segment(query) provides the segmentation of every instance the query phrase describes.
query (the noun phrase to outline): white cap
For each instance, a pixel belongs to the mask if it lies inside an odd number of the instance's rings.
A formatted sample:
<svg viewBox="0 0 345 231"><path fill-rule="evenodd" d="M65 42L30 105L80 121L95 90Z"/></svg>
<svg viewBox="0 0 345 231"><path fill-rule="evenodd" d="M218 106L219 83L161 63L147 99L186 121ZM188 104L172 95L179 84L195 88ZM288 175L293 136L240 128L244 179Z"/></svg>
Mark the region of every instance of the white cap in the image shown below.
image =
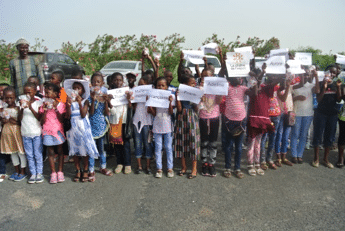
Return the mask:
<svg viewBox="0 0 345 231"><path fill-rule="evenodd" d="M16 45L17 46L21 44L25 44L30 45L28 41L26 39L22 38L21 38L17 40Z"/></svg>

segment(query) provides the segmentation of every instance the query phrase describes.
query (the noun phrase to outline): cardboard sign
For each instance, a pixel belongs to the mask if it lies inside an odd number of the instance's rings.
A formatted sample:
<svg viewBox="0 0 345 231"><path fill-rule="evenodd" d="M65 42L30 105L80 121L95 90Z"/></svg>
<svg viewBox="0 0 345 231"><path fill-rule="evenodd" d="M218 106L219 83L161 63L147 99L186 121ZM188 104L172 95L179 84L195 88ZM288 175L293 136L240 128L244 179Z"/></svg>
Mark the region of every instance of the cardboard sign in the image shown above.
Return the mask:
<svg viewBox="0 0 345 231"><path fill-rule="evenodd" d="M289 49L287 48L283 48L285 49L280 49L270 50L270 57L277 56L284 56L285 58L285 60L289 60L289 54L288 56Z"/></svg>
<svg viewBox="0 0 345 231"><path fill-rule="evenodd" d="M190 62L194 64L203 64L204 62L203 57L205 56L203 51L193 50L183 50L184 58L185 60Z"/></svg>
<svg viewBox="0 0 345 231"><path fill-rule="evenodd" d="M296 52L295 55L295 60L296 60L300 61L302 65L312 65L312 53L306 53L300 52Z"/></svg>
<svg viewBox="0 0 345 231"><path fill-rule="evenodd" d="M217 95L228 95L228 87L229 85L226 79L225 78L217 77L205 77L204 80L204 94Z"/></svg>
<svg viewBox="0 0 345 231"><path fill-rule="evenodd" d="M112 101L111 99L111 104L114 106L125 105L123 104L128 104L128 101L125 93L129 91L129 87L122 87L124 88L119 88L111 90L108 90L108 94L112 95L113 97Z"/></svg>
<svg viewBox="0 0 345 231"><path fill-rule="evenodd" d="M201 47L201 49L204 53L206 55L207 53L216 54L218 53L218 44L216 43L209 43Z"/></svg>
<svg viewBox="0 0 345 231"><path fill-rule="evenodd" d="M203 90L183 84L181 84L179 85L178 94L178 100L183 101L189 101L198 105L204 93Z"/></svg>
<svg viewBox="0 0 345 231"><path fill-rule="evenodd" d="M345 65L345 56L344 55L336 54L337 55L336 62L336 63Z"/></svg>
<svg viewBox="0 0 345 231"><path fill-rule="evenodd" d="M245 46L247 47L234 48L234 51L239 53L248 52L251 54L250 57L250 59L254 59L254 55L253 53L252 46Z"/></svg>
<svg viewBox="0 0 345 231"><path fill-rule="evenodd" d="M143 86L138 86L133 88L132 91L133 91L133 95L134 99L130 101L133 103L144 102L146 102L146 98L150 93L150 92L152 89L152 85L141 85Z"/></svg>
<svg viewBox="0 0 345 231"><path fill-rule="evenodd" d="M250 64L249 66L250 60L250 52L236 53L238 52L230 52L226 53L227 58L226 63L228 74L229 77L239 77L248 76L248 74L250 71Z"/></svg>
<svg viewBox="0 0 345 231"><path fill-rule="evenodd" d="M171 91L168 90L152 89L150 92L149 98L146 103L145 106L148 106L162 108L169 108L169 96L171 95Z"/></svg>
<svg viewBox="0 0 345 231"><path fill-rule="evenodd" d="M302 63L298 60L288 60L287 63L289 66L289 70L291 74L301 74L306 72L301 68Z"/></svg>
<svg viewBox="0 0 345 231"><path fill-rule="evenodd" d="M274 57L270 57L266 62L267 66L266 71L267 74L285 74L286 72L285 60L285 56L272 56Z"/></svg>

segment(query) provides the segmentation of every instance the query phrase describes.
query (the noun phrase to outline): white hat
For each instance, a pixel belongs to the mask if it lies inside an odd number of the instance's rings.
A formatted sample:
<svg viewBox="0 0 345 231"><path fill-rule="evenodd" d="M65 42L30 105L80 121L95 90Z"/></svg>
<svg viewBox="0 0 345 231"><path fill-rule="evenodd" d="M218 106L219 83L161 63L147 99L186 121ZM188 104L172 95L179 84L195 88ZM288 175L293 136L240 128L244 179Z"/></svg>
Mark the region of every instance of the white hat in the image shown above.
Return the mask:
<svg viewBox="0 0 345 231"><path fill-rule="evenodd" d="M17 40L16 45L17 46L21 44L25 44L30 45L28 41L26 39L22 38L21 38Z"/></svg>
<svg viewBox="0 0 345 231"><path fill-rule="evenodd" d="M66 90L71 89L72 91L73 87L72 87L75 82L78 82L82 84L84 88L85 92L82 97L84 98L82 99L88 99L90 95L90 91L89 82L85 80L75 79L68 79L64 81L64 88L67 94L68 91Z"/></svg>

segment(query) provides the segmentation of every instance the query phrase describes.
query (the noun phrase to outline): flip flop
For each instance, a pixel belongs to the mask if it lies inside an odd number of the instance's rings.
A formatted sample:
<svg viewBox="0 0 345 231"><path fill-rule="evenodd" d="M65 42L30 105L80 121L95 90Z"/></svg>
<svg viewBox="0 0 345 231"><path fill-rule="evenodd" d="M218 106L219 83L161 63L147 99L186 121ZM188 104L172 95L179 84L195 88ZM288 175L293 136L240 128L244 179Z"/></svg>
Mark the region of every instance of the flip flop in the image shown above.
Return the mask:
<svg viewBox="0 0 345 231"><path fill-rule="evenodd" d="M179 176L183 176L183 175L187 174L186 171L180 170L178 174Z"/></svg>

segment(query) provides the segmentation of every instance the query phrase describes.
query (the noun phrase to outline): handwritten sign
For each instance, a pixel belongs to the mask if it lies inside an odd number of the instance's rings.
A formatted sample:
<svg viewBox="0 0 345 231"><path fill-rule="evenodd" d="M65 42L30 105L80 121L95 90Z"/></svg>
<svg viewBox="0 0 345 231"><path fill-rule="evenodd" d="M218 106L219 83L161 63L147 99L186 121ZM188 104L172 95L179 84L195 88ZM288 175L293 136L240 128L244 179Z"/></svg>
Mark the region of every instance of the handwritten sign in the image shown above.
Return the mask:
<svg viewBox="0 0 345 231"><path fill-rule="evenodd" d="M337 58L336 59L336 63L345 65L345 56L344 55L336 54Z"/></svg>
<svg viewBox="0 0 345 231"><path fill-rule="evenodd" d="M112 101L111 99L111 104L114 106L125 105L123 104L128 104L128 101L126 96L126 92L129 91L129 87L122 87L124 88L119 88L111 90L108 90L108 94L112 95L113 97Z"/></svg>
<svg viewBox="0 0 345 231"><path fill-rule="evenodd" d="M234 48L234 51L239 53L248 52L250 53L250 59L254 59L254 56L252 46L245 46L247 47Z"/></svg>
<svg viewBox="0 0 345 231"><path fill-rule="evenodd" d="M217 77L205 77L204 80L204 94L217 95L228 95L228 83L226 79L225 78Z"/></svg>
<svg viewBox="0 0 345 231"><path fill-rule="evenodd" d="M302 65L312 65L312 53L296 52L295 55L295 60L296 60L300 61Z"/></svg>
<svg viewBox="0 0 345 231"><path fill-rule="evenodd" d="M287 63L289 65L289 69L291 74L301 74L306 72L301 68L302 63L298 60L288 60Z"/></svg>
<svg viewBox="0 0 345 231"><path fill-rule="evenodd" d="M146 98L150 93L150 92L152 89L152 85L141 85L143 86L138 86L133 88L132 90L134 99L130 101L133 103L146 102Z"/></svg>
<svg viewBox="0 0 345 231"><path fill-rule="evenodd" d="M203 90L183 84L180 84L179 87L178 100L185 101L189 101L198 105L204 93Z"/></svg>
<svg viewBox="0 0 345 231"><path fill-rule="evenodd" d="M182 51L184 55L184 59L194 64L203 64L204 62L203 57L205 56L203 51L193 50L184 50Z"/></svg>
<svg viewBox="0 0 345 231"><path fill-rule="evenodd" d="M282 48L284 49L280 49L270 50L270 57L277 56L285 56L285 60L289 60L289 54L288 56L289 49L287 48Z"/></svg>
<svg viewBox="0 0 345 231"><path fill-rule="evenodd" d="M205 55L209 53L213 54L217 54L218 50L218 44L216 43L209 43L201 47L201 49Z"/></svg>
<svg viewBox="0 0 345 231"><path fill-rule="evenodd" d="M266 62L267 66L266 71L267 74L285 74L286 72L285 60L285 56L272 56L274 57L270 57Z"/></svg>
<svg viewBox="0 0 345 231"><path fill-rule="evenodd" d="M171 91L168 90L152 89L150 92L149 98L146 103L145 106L148 106L162 108L169 108L169 96L171 95Z"/></svg>
<svg viewBox="0 0 345 231"><path fill-rule="evenodd" d="M247 76L250 71L250 64L249 66L250 58L250 52L243 52L239 53L235 52L230 52L226 53L227 58L226 63L228 74L229 77L240 77Z"/></svg>
<svg viewBox="0 0 345 231"><path fill-rule="evenodd" d="M317 71L317 74L319 82L322 82L324 80L325 76L325 72L323 71ZM313 80L314 85L316 82L314 77Z"/></svg>

